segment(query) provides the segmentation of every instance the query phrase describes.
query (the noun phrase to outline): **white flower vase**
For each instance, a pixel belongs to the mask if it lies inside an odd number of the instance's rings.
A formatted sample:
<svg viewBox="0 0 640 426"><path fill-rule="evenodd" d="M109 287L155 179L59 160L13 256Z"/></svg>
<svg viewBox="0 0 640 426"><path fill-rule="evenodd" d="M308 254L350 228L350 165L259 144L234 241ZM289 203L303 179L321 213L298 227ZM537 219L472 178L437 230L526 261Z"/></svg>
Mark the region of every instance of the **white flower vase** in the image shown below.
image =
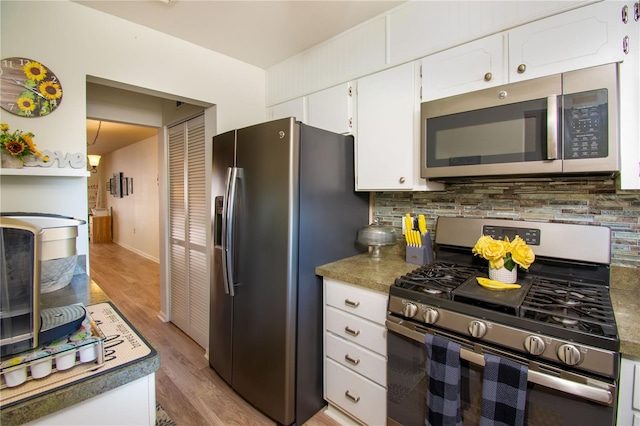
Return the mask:
<svg viewBox="0 0 640 426"><path fill-rule="evenodd" d="M514 266L513 270L511 271L503 267L497 269L489 267L489 278L493 280L498 281L505 283L510 284L516 283L517 279L517 266Z"/></svg>
<svg viewBox="0 0 640 426"><path fill-rule="evenodd" d="M19 157L12 156L12 155L7 152L2 151L1 155L2 163L2 168L12 168L16 169L18 168L22 168L24 164Z"/></svg>

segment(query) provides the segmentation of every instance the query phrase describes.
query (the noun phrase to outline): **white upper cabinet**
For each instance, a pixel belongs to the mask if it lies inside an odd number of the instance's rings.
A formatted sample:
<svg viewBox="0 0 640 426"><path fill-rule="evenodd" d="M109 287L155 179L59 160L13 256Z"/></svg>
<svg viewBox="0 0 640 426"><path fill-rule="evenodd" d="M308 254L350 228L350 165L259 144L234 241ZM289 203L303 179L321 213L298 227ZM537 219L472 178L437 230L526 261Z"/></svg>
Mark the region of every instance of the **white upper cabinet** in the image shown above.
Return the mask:
<svg viewBox="0 0 640 426"><path fill-rule="evenodd" d="M515 28L507 32L492 35L422 58L422 100L426 101L473 91L495 86L624 60L621 15L620 9L609 2L603 2L567 12Z"/></svg>
<svg viewBox="0 0 640 426"><path fill-rule="evenodd" d="M624 37L627 37L628 52L619 67L619 78L620 92L619 96L620 112L620 148L621 170L620 183L621 189L640 189L640 76L640 17L636 20L635 15L640 13L640 2L633 2L629 1L620 6L626 5L628 18L626 24L623 24Z"/></svg>
<svg viewBox="0 0 640 426"><path fill-rule="evenodd" d="M503 60L505 38L504 34L495 34L427 57L422 59L422 101L437 99L482 89L503 84L507 82L507 63Z"/></svg>
<svg viewBox="0 0 640 426"><path fill-rule="evenodd" d="M390 11L388 15L388 36L389 64L400 64L426 56L474 40L569 10L584 6L584 1L505 1L496 2L486 1L410 1Z"/></svg>
<svg viewBox="0 0 640 426"><path fill-rule="evenodd" d="M311 126L342 134L351 134L353 130L352 126L354 113L353 110L353 85L350 81L349 83L342 84L311 94L307 98L307 106L308 118L307 123Z"/></svg>
<svg viewBox="0 0 640 426"><path fill-rule="evenodd" d="M402 191L442 189L442 184L428 182L420 177L419 120L419 84L418 63L408 63L357 80L356 159L356 190L369 191L398 190Z"/></svg>
<svg viewBox="0 0 640 426"><path fill-rule="evenodd" d="M306 122L307 120L307 114L306 97L301 97L278 104L268 108L267 111L267 120L269 121L284 118L295 117L297 121Z"/></svg>
<svg viewBox="0 0 640 426"><path fill-rule="evenodd" d="M604 1L518 27L508 32L509 42L509 81L514 82L609 63L622 61L624 57L622 42L621 3Z"/></svg>

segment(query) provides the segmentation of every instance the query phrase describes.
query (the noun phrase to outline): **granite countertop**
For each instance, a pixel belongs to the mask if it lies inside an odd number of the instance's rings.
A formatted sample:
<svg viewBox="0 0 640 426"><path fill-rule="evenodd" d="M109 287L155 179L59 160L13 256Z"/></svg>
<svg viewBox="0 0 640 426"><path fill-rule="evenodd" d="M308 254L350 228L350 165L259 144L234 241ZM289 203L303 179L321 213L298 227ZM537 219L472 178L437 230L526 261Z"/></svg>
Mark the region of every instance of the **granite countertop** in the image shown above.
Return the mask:
<svg viewBox="0 0 640 426"><path fill-rule="evenodd" d="M328 278L338 280L382 292L387 293L395 278L415 269L419 266L406 262L403 254L391 252L383 252L380 260L374 260L366 254L361 254L334 262L319 266L315 270L316 274ZM640 320L640 269L634 268L611 266L610 293L620 340L620 350L623 355L640 359L640 327L636 327Z"/></svg>
<svg viewBox="0 0 640 426"><path fill-rule="evenodd" d="M24 424L94 397L138 379L154 373L160 367L160 356L155 350L154 355L107 371L71 384L60 387L6 407L0 405L0 423L4 426ZM41 305L45 308L65 305L75 303L82 303L87 306L110 301L108 297L97 284L86 275L75 275L69 285L61 289L41 296ZM133 331L139 332L132 327Z"/></svg>

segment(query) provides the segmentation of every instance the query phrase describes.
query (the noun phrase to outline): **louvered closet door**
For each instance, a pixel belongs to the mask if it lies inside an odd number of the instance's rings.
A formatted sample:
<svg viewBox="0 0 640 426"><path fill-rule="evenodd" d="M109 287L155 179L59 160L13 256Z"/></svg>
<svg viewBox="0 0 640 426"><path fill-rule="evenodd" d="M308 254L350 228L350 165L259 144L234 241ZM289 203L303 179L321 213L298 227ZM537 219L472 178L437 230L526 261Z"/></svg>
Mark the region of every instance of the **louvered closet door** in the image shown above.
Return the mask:
<svg viewBox="0 0 640 426"><path fill-rule="evenodd" d="M170 273L170 307L171 321L201 346L206 347L208 339L208 287L206 257L207 226L209 215L206 203L205 184L206 169L204 119L202 116L176 126L169 128L169 151L168 155L169 173L169 193Z"/></svg>

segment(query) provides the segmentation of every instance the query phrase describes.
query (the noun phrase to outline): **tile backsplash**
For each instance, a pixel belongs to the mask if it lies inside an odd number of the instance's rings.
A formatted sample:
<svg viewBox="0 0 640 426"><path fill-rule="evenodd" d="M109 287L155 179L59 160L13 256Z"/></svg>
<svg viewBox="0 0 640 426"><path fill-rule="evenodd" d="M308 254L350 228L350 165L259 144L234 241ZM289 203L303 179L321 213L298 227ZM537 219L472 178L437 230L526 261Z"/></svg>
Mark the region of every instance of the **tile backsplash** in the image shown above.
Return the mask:
<svg viewBox="0 0 640 426"><path fill-rule="evenodd" d="M611 265L640 268L640 190L619 191L619 183L613 179L602 180L558 181L547 182L447 184L444 191L434 192L383 192L374 194L374 216L380 217L384 223L401 229L401 219L406 213L426 215L429 230L434 230L438 216L458 216L569 223L610 227L612 232L611 253Z"/></svg>

